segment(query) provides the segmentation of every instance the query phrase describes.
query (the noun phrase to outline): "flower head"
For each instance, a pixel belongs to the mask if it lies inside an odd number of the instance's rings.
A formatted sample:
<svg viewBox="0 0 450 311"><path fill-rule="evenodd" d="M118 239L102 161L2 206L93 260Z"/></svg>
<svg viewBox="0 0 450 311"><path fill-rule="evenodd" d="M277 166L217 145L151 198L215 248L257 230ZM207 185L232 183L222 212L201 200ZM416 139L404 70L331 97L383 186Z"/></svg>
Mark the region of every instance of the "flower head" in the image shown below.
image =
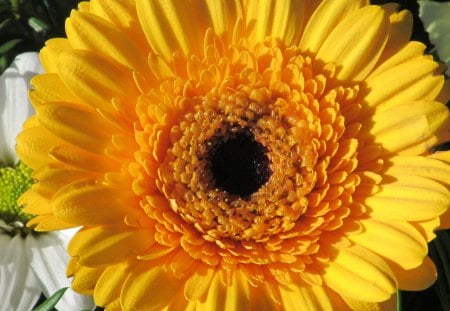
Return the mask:
<svg viewBox="0 0 450 311"><path fill-rule="evenodd" d="M17 56L13 63L0 77L1 96L0 100L1 114L0 125L2 138L0 148L0 295L3 310L32 310L42 293L47 297L60 288L69 286L69 281L63 274L69 258L66 250L67 244L73 234L69 232L36 233L31 229L25 227L25 223L31 219L31 215L24 213L21 206L17 204L17 200L34 182L31 169L21 162L16 163L17 158L14 152L15 137L20 130L22 124L33 110L26 97L27 84L31 76L41 71L37 53L24 53ZM70 291L56 305L57 309L66 310L74 307L81 308L92 308L93 304L91 299Z"/></svg>
<svg viewBox="0 0 450 311"><path fill-rule="evenodd" d="M72 260L67 272L74 277L73 288L84 293L93 293L96 304L124 310L240 310L353 309L375 308L383 301L391 302L397 288L412 290L428 287L435 280L435 267L427 255L427 242L434 238L433 229L448 225L450 152L430 153L431 147L447 139L448 110L440 101L449 99L439 65L423 54L424 45L409 41L412 20L408 11L397 12L395 5L372 6L366 1L152 1L92 1L73 11L66 24L67 39L50 40L40 55L47 73L33 78L30 96L38 114L29 120L18 138L17 152L22 160L34 170L37 182L21 199L27 213L38 215L28 224L41 231L83 226L68 245Z"/></svg>

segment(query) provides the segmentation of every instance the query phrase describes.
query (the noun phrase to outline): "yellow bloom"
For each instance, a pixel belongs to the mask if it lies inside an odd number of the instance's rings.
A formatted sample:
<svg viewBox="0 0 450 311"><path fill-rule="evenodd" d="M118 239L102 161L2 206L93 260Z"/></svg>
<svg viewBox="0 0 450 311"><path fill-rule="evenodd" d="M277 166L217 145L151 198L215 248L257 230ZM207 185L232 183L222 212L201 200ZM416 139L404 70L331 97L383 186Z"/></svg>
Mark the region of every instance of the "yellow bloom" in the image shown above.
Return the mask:
<svg viewBox="0 0 450 311"><path fill-rule="evenodd" d="M68 245L72 260L67 273L74 276L73 289L94 295L96 303L110 310L313 310L378 309L392 306L397 288L416 291L430 286L436 277L435 267L427 255L427 242L434 238L433 230L448 226L450 152L430 153L432 147L448 138L448 110L442 103L449 99L449 89L436 62L423 54L423 44L409 41L412 19L408 11L397 12L395 5L372 6L365 0L328 1L212 0L94 0L73 11L66 24L67 39L51 39L39 54L47 73L33 79L30 97L38 114L28 120L18 138L17 151L22 161L33 169L37 182L21 199L26 212L37 215L29 224L43 231L83 226Z"/></svg>

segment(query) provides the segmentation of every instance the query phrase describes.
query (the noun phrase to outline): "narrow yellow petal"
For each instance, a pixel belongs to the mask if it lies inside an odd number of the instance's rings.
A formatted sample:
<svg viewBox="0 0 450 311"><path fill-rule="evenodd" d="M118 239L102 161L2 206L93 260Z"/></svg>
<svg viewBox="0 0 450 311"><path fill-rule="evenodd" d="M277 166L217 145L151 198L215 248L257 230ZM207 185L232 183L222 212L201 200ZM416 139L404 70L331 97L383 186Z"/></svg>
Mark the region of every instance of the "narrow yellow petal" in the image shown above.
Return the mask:
<svg viewBox="0 0 450 311"><path fill-rule="evenodd" d="M371 119L374 123L370 131L376 142L380 144L386 151L391 153L398 152L411 147L433 136L447 120L449 113L447 107L439 102L427 101L417 101L399 104L389 109L383 110L376 110ZM397 115L401 115L401 118L391 118Z"/></svg>
<svg viewBox="0 0 450 311"><path fill-rule="evenodd" d="M395 177L400 176L411 175L425 177L439 182L447 186L450 186L450 166L444 162L440 160L429 157L417 156L396 156L389 159L389 166L386 171L385 174Z"/></svg>
<svg viewBox="0 0 450 311"><path fill-rule="evenodd" d="M58 73L58 60L59 56L62 52L69 51L71 47L69 40L65 38L53 38L45 42L45 46L41 50L39 54L40 60L43 67L47 73Z"/></svg>
<svg viewBox="0 0 450 311"><path fill-rule="evenodd" d="M27 227L32 227L34 231L42 232L53 231L67 229L77 227L77 226L78 225L65 222L56 217L52 214L43 214L45 215L40 215L35 217L32 219L27 223Z"/></svg>
<svg viewBox="0 0 450 311"><path fill-rule="evenodd" d="M414 291L418 291L426 289L434 283L437 277L437 273L436 268L432 260L427 256L426 256L421 264L417 267L413 269L404 269L397 265L398 264L388 262L398 282L398 286L400 290Z"/></svg>
<svg viewBox="0 0 450 311"><path fill-rule="evenodd" d="M428 251L426 241L418 231L411 225L405 222L383 221L379 221L372 219L365 219L358 221L363 227L363 233L351 235L347 237L354 242L372 251L385 258L387 258L397 263L402 267L406 269L411 269L416 267L421 264Z"/></svg>
<svg viewBox="0 0 450 311"><path fill-rule="evenodd" d="M93 172L93 173L100 172L107 172L120 170L121 163L112 159L108 157L83 150L72 145L58 145L49 150L49 155L54 159L70 167L77 169Z"/></svg>
<svg viewBox="0 0 450 311"><path fill-rule="evenodd" d="M92 295L97 282L104 270L104 268L96 268L86 267L82 266L84 267L79 268L76 273L72 282L72 289L79 293L87 295Z"/></svg>
<svg viewBox="0 0 450 311"><path fill-rule="evenodd" d="M372 78L366 79L367 86L370 91L364 99L370 107L377 106L377 109L385 110L400 104L420 100L434 100L439 93L443 85L444 81L443 76L437 76L433 73L439 65L432 60L425 58L418 58L413 60L400 64L387 70Z"/></svg>
<svg viewBox="0 0 450 311"><path fill-rule="evenodd" d="M170 62L174 53L178 51L182 53L186 56L193 54L198 55L202 55L203 51L203 39L206 29L211 26L211 23L207 7L205 2L201 0L186 1L168 0L158 0L154 1L148 0L138 0L136 4L137 8L138 17L149 44L157 54L164 58L165 61Z"/></svg>
<svg viewBox="0 0 450 311"><path fill-rule="evenodd" d="M90 1L82 1L78 4L77 8L79 11L84 12L90 12Z"/></svg>
<svg viewBox="0 0 450 311"><path fill-rule="evenodd" d="M84 12L79 12L74 10L66 21L66 30L67 36L73 48L78 49L91 51L101 56L109 61L115 62L135 71L147 73L148 68L145 61L146 55L122 32L116 27L102 18L92 14Z"/></svg>
<svg viewBox="0 0 450 311"><path fill-rule="evenodd" d="M49 156L49 150L55 146L62 144L64 142L42 127L38 126L25 129L17 136L16 151L21 160L29 167L34 170L51 163L56 161Z"/></svg>
<svg viewBox="0 0 450 311"><path fill-rule="evenodd" d="M115 129L98 114L79 105L61 102L45 104L37 107L37 113L40 123L56 136L69 143L78 147L92 152L103 153L106 147L111 145L111 134Z"/></svg>
<svg viewBox="0 0 450 311"><path fill-rule="evenodd" d="M203 300L208 292L212 279L215 274L215 269L207 266L202 265L197 269L195 270L186 282L184 289L184 293L187 300L192 301L199 299Z"/></svg>
<svg viewBox="0 0 450 311"><path fill-rule="evenodd" d="M283 1L267 0L247 0L246 24L248 33L248 40L253 44L259 42L263 42L266 37L270 37L280 39L288 46L298 44L302 30L300 26L304 24L303 20L306 3L306 1L290 0Z"/></svg>
<svg viewBox="0 0 450 311"><path fill-rule="evenodd" d="M362 202L368 207L371 217L375 218L406 221L420 221L438 217L447 210L450 203L450 195L446 187L437 182L423 177L410 175L409 177L405 175L397 181L389 184L383 185L378 193L371 195Z"/></svg>
<svg viewBox="0 0 450 311"><path fill-rule="evenodd" d="M33 189L40 193L48 195L52 195L55 193L61 188L72 182L91 177L96 175L92 173L79 170L73 170L66 167L60 166L47 166L35 171L34 170L32 177L39 182L33 185Z"/></svg>
<svg viewBox="0 0 450 311"><path fill-rule="evenodd" d="M173 295L172 300L168 306L161 311L165 311L180 310L187 311L202 311L202 310L198 308L198 306L197 301L194 301L190 302L185 299L184 294L182 289Z"/></svg>
<svg viewBox="0 0 450 311"><path fill-rule="evenodd" d="M225 37L226 41L231 42L231 35L236 23L238 19L243 17L243 10L241 1L237 0L224 1L208 0L206 2L212 22L214 28L214 32Z"/></svg>
<svg viewBox="0 0 450 311"><path fill-rule="evenodd" d="M33 88L29 93L30 100L31 100L35 108L40 105L47 102L63 101L77 103L81 103L80 99L73 93L68 89L61 79L58 74L41 74L33 77L30 83Z"/></svg>
<svg viewBox="0 0 450 311"><path fill-rule="evenodd" d="M378 64L382 63L397 53L407 45L410 39L413 27L413 17L410 11L404 10L397 12L398 4L394 3L390 3L382 6L387 11L389 15L390 25L389 35L388 40L384 49L380 57Z"/></svg>
<svg viewBox="0 0 450 311"><path fill-rule="evenodd" d="M418 58L423 58L423 54L425 50L426 46L422 43L416 41L412 41L407 44L399 51L390 57L389 59L383 60L380 59L381 63L376 66L367 78L371 78L387 70L405 62Z"/></svg>
<svg viewBox="0 0 450 311"><path fill-rule="evenodd" d="M389 29L389 21L383 9L378 6L367 6L356 11L348 16L337 25L324 42L317 53L317 58L327 63L335 63L338 68L337 78L344 80L362 80L368 75L378 60L388 37Z"/></svg>
<svg viewBox="0 0 450 311"><path fill-rule="evenodd" d="M78 97L94 108L99 108L106 111L116 112L111 104L111 100L116 97L125 99L132 97L138 93L136 86L134 85L131 72L125 72L106 60L91 52L76 50L61 54L59 58L59 63L58 72L61 78L69 89Z"/></svg>
<svg viewBox="0 0 450 311"><path fill-rule="evenodd" d="M51 201L55 216L65 221L81 225L104 225L109 224L122 223L126 215L127 210L134 208L137 203L132 201L133 195L123 190L119 192L114 188L88 181L81 181L70 185L60 190Z"/></svg>
<svg viewBox="0 0 450 311"><path fill-rule="evenodd" d="M421 221L418 221L408 222L412 225L418 230L426 241L429 242L435 238L436 238L435 230L440 229L440 224L442 227L442 223L441 220L446 217L446 215L449 211L448 209L447 212L443 213L439 218L434 218Z"/></svg>
<svg viewBox="0 0 450 311"><path fill-rule="evenodd" d="M112 265L107 268L101 275L95 287L94 292L94 297L96 305L101 306L109 305L120 296L120 294L124 282L130 272L131 268L129 262L123 262L116 265Z"/></svg>
<svg viewBox="0 0 450 311"><path fill-rule="evenodd" d="M438 228L435 229L450 229L450 207L447 211L440 216L440 223Z"/></svg>
<svg viewBox="0 0 450 311"><path fill-rule="evenodd" d="M121 29L143 53L148 53L149 47L138 21L135 1L131 0L92 0L90 3L90 12L106 20Z"/></svg>
<svg viewBox="0 0 450 311"><path fill-rule="evenodd" d="M299 285L292 283L280 288L280 292L283 302L283 307L287 310L293 311L298 309L300 305L303 310L320 310L324 311L331 310L345 310L345 305L341 299L337 299L325 286L316 286L302 287Z"/></svg>
<svg viewBox="0 0 450 311"><path fill-rule="evenodd" d="M396 310L397 306L397 296L398 295L394 294L387 300L382 302L368 302L357 299L352 299L348 297L343 296L342 298L344 299L347 304L347 309L349 306L351 310L372 311L391 311Z"/></svg>
<svg viewBox="0 0 450 311"><path fill-rule="evenodd" d="M136 310L159 311L168 306L171 302L175 293L176 293L182 284L182 281L175 278L171 273L167 273L162 266L149 264L148 262L139 262L134 268L125 282L121 294L121 304L125 310Z"/></svg>
<svg viewBox="0 0 450 311"><path fill-rule="evenodd" d="M140 252L149 247L154 241L151 234L146 230L130 230L123 226L111 226L107 227L100 226L92 228L82 229L73 237L69 244L68 249L69 254L73 257L77 257L80 264L88 266L98 266L105 265L122 261L129 257L134 257Z"/></svg>
<svg viewBox="0 0 450 311"><path fill-rule="evenodd" d="M352 246L354 247L341 249L334 260L330 261L323 276L324 280L329 287L340 294L347 297L368 302L380 302L389 299L396 290L396 284L394 275L387 264L378 256L366 249L356 246Z"/></svg>
<svg viewBox="0 0 450 311"><path fill-rule="evenodd" d="M250 309L249 286L243 273L239 270L233 271L230 282L230 284L224 284L223 278L225 277L220 269L215 274L211 283L209 291L205 301L199 304L206 310L214 310L218 311L237 310L239 309L246 310Z"/></svg>
<svg viewBox="0 0 450 311"><path fill-rule="evenodd" d="M345 17L361 7L363 1L355 0L348 1L346 0L336 0L334 1L322 1L309 20L306 26L299 45L302 50L309 51L313 53L317 52L327 37L331 32Z"/></svg>
<svg viewBox="0 0 450 311"><path fill-rule="evenodd" d="M38 192L34 191L33 188L21 195L18 201L18 205L24 205L23 211L30 214L35 215L41 215L52 214L53 210L50 204L50 200Z"/></svg>

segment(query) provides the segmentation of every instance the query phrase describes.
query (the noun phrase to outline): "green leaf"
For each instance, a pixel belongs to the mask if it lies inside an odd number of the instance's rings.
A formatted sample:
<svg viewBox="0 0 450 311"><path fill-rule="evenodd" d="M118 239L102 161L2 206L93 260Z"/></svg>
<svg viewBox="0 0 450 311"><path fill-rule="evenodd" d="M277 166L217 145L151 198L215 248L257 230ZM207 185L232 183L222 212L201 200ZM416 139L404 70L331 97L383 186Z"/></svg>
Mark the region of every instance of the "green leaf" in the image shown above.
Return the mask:
<svg viewBox="0 0 450 311"><path fill-rule="evenodd" d="M45 301L40 305L33 310L34 311L49 311L53 310L56 305L60 299L61 299L68 287L64 288L62 288L60 289Z"/></svg>
<svg viewBox="0 0 450 311"><path fill-rule="evenodd" d="M7 18L1 22L0 23L0 31L5 27L11 22L12 22L13 19L11 18Z"/></svg>
<svg viewBox="0 0 450 311"><path fill-rule="evenodd" d="M4 54L13 48L19 43L23 40L20 38L16 38L18 39L13 39L6 42L1 45L0 46L0 55Z"/></svg>
<svg viewBox="0 0 450 311"><path fill-rule="evenodd" d="M28 20L28 25L37 33L39 33L47 31L50 29L50 26L46 23L40 19L35 17L30 17Z"/></svg>

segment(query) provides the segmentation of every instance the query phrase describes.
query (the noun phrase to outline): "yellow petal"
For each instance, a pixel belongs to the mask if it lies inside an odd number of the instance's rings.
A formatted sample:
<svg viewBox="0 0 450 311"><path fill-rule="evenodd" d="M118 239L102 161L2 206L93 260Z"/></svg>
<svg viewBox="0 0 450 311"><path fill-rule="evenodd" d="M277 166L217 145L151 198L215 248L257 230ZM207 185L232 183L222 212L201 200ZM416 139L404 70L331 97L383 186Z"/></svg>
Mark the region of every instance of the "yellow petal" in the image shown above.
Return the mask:
<svg viewBox="0 0 450 311"><path fill-rule="evenodd" d="M246 23L248 34L248 40L253 44L259 42L263 42L266 37L270 37L280 39L288 46L295 45L298 43L302 30L300 27L303 23L306 1L290 0L283 1L269 0L248 0L246 8L247 12L246 19Z"/></svg>
<svg viewBox="0 0 450 311"><path fill-rule="evenodd" d="M127 257L135 257L138 253L151 246L154 241L152 234L146 230L127 230L127 228L122 226L115 226L107 227L99 226L93 228L83 229L78 232L72 239L69 244L68 249L69 254L73 257L77 257L80 264L87 266L98 266L111 264L126 260Z"/></svg>
<svg viewBox="0 0 450 311"><path fill-rule="evenodd" d="M226 41L231 42L231 35L236 23L239 18L242 18L243 14L243 10L241 1L236 0L222 1L211 0L207 0L206 2L212 22L213 27L215 33L221 35L225 36Z"/></svg>
<svg viewBox="0 0 450 311"><path fill-rule="evenodd" d="M423 58L423 54L425 50L426 46L422 43L414 41L412 41L407 44L399 51L386 60L382 60L382 61L371 73L368 78L373 77L387 70L405 62L413 60L417 58Z"/></svg>
<svg viewBox="0 0 450 311"><path fill-rule="evenodd" d="M33 185L33 189L40 193L51 196L55 193L61 188L72 182L87 178L95 176L93 174L78 170L74 170L66 168L56 167L51 166L47 166L33 172L32 177L39 182Z"/></svg>
<svg viewBox="0 0 450 311"><path fill-rule="evenodd" d="M30 82L31 85L34 89L29 92L30 99L32 102L35 108L40 105L47 102L63 101L77 103L81 103L79 98L74 95L66 86L61 79L58 74L43 74L34 76Z"/></svg>
<svg viewBox="0 0 450 311"><path fill-rule="evenodd" d="M343 298L348 305L351 309L351 310L372 311L391 311L396 310L397 306L397 296L398 295L394 294L388 300L381 302L376 303L363 301L362 300L347 298L349 297L343 297Z"/></svg>
<svg viewBox="0 0 450 311"><path fill-rule="evenodd" d="M416 156L396 156L389 159L389 166L385 173L386 174L394 177L398 176L411 175L424 177L435 180L447 186L450 186L450 166L444 162L430 157Z"/></svg>
<svg viewBox="0 0 450 311"><path fill-rule="evenodd" d="M72 10L70 17L66 21L66 30L67 36L73 48L90 51L108 60L124 66L133 70L146 73L148 68L145 61L146 55L140 51L138 47L118 28L105 20L93 14Z"/></svg>
<svg viewBox="0 0 450 311"><path fill-rule="evenodd" d="M184 289L184 293L187 300L192 301L199 299L203 300L208 292L212 279L215 274L215 269L210 267L201 265L197 270L192 272L192 274L186 282Z"/></svg>
<svg viewBox="0 0 450 311"><path fill-rule="evenodd" d="M363 1L355 0L335 0L333 1L322 1L309 20L306 26L299 45L302 50L309 51L315 53L318 51L327 37L332 31L345 17L361 7Z"/></svg>
<svg viewBox="0 0 450 311"><path fill-rule="evenodd" d="M397 53L407 45L410 39L412 33L413 25L413 17L410 11L404 10L397 12L398 4L394 3L389 3L382 6L389 14L390 24L389 35L388 40L377 65L382 63Z"/></svg>
<svg viewBox="0 0 450 311"><path fill-rule="evenodd" d="M39 54L40 60L43 67L47 73L54 73L58 72L58 60L59 56L62 52L69 51L71 47L69 40L65 38L53 38L45 42L45 46L41 50Z"/></svg>
<svg viewBox="0 0 450 311"><path fill-rule="evenodd" d="M56 217L52 214L47 214L45 215L41 215L37 216L30 220L27 224L28 227L32 227L34 231L42 232L53 231L67 229L76 227L77 225L69 223L62 221Z"/></svg>
<svg viewBox="0 0 450 311"><path fill-rule="evenodd" d="M317 53L317 58L327 63L335 63L338 67L338 71L337 78L344 80L363 80L375 65L382 51L388 37L389 29L389 21L383 9L378 6L367 6L356 11L348 16L337 25L324 42Z"/></svg>
<svg viewBox="0 0 450 311"><path fill-rule="evenodd" d="M175 310L192 311L201 311L197 306L197 301L187 302L184 296L183 290L182 289L173 295L173 298L169 305L161 311L171 311Z"/></svg>
<svg viewBox="0 0 450 311"><path fill-rule="evenodd" d="M426 289L434 283L437 277L437 273L436 268L432 260L427 256L426 256L421 264L417 267L413 269L404 269L394 263L390 263L388 262L393 272L397 279L399 289L403 290L412 291L418 291Z"/></svg>
<svg viewBox="0 0 450 311"><path fill-rule="evenodd" d="M337 299L325 286L313 286L303 287L292 283L280 288L280 292L283 302L283 306L284 310L289 310L291 311L298 310L299 306L305 310L319 310L323 311L332 310L345 310L345 305L341 299Z"/></svg>
<svg viewBox="0 0 450 311"><path fill-rule="evenodd" d="M32 127L25 129L16 138L17 143L16 147L16 151L19 157L26 165L34 170L56 161L49 156L49 150L55 146L63 144L63 141L56 137L43 127L38 126L36 127Z"/></svg>
<svg viewBox="0 0 450 311"><path fill-rule="evenodd" d="M131 0L90 0L90 12L106 20L121 29L136 45L143 53L148 53L149 47L138 21L135 1Z"/></svg>
<svg viewBox="0 0 450 311"><path fill-rule="evenodd" d="M52 207L51 207L49 198L48 198L37 192L32 188L26 192L21 195L17 203L24 206L23 211L26 213L34 215L42 215L51 214L53 211Z"/></svg>
<svg viewBox="0 0 450 311"><path fill-rule="evenodd" d="M92 268L83 266L78 269L72 282L72 287L76 292L87 295L92 295L97 282L99 278L102 274L105 268Z"/></svg>
<svg viewBox="0 0 450 311"><path fill-rule="evenodd" d="M426 101L419 101L415 102L408 102L397 105L387 110L376 110L372 117L373 125L369 133L374 136L375 142L379 143L388 152L399 152L405 149L410 148L433 136L447 120L449 112L445 105L438 102ZM394 118L391 116L399 116Z"/></svg>
<svg viewBox="0 0 450 311"><path fill-rule="evenodd" d="M351 298L368 302L378 302L386 300L396 291L395 277L387 264L378 256L366 249L356 246L352 246L354 247L341 249L335 258L329 262L324 274L323 279L330 288L342 295Z"/></svg>
<svg viewBox="0 0 450 311"><path fill-rule="evenodd" d="M43 104L37 108L37 113L40 123L56 136L69 143L78 147L92 152L103 153L106 147L111 145L111 134L114 130L113 127L98 114L79 105L61 102L57 103Z"/></svg>
<svg viewBox="0 0 450 311"><path fill-rule="evenodd" d="M170 63L174 52L178 51L182 53L186 56L193 54L198 55L202 55L203 51L203 39L206 30L211 24L207 6L205 2L201 0L196 0L187 2L174 0L158 0L154 1L148 0L140 0L136 2L138 17L148 42L155 52L161 56L165 61Z"/></svg>
<svg viewBox="0 0 450 311"><path fill-rule="evenodd" d="M123 262L116 265L112 265L106 268L106 269L101 275L95 287L94 292L94 297L96 305L100 306L104 306L111 303L120 296L123 284L129 273L131 269L128 262Z"/></svg>
<svg viewBox="0 0 450 311"><path fill-rule="evenodd" d="M58 71L61 78L69 89L80 98L92 107L114 112L111 100L116 97L126 99L137 95L137 90L133 83L132 74L125 72L92 52L76 50L61 54L59 58L59 64Z"/></svg>
<svg viewBox="0 0 450 311"><path fill-rule="evenodd" d="M450 203L450 194L446 187L437 182L423 177L410 175L401 177L395 182L388 184L382 186L379 192L366 198L363 202L367 207L371 217L375 218L405 221L420 221L438 217L447 210Z"/></svg>
<svg viewBox="0 0 450 311"><path fill-rule="evenodd" d="M433 73L439 65L433 61L425 58L419 58L400 64L387 70L372 78L366 79L367 86L370 91L364 99L370 107L377 106L377 109L385 110L397 105L418 100L434 100L439 93L443 85L444 81L443 76L435 76Z"/></svg>
<svg viewBox="0 0 450 311"><path fill-rule="evenodd" d="M131 194L126 191L117 191L117 189L94 183L82 181L77 183L72 184L60 190L52 200L52 204L55 216L65 221L82 225L97 225L121 223L126 215L126 211L135 207L136 203L133 203Z"/></svg>
<svg viewBox="0 0 450 311"><path fill-rule="evenodd" d="M104 172L115 171L120 169L121 163L110 158L90 152L81 149L71 145L58 145L52 148L49 153L52 158L73 168L93 172Z"/></svg>
<svg viewBox="0 0 450 311"><path fill-rule="evenodd" d="M446 213L450 210L446 210L448 211L444 213L438 218L434 218L421 221L411 222L409 223L412 225L419 231L427 242L429 242L435 238L436 238L435 230L440 229L442 225L442 221L441 220L446 217Z"/></svg>
<svg viewBox="0 0 450 311"><path fill-rule="evenodd" d="M372 219L364 219L359 221L364 228L362 233L348 236L350 240L376 253L397 263L402 267L406 269L411 269L416 267L421 264L428 251L426 241L418 231L411 225L405 222L383 221L379 221Z"/></svg>
<svg viewBox="0 0 450 311"><path fill-rule="evenodd" d="M450 207L447 211L440 216L440 223L438 228L435 229L450 229Z"/></svg>
<svg viewBox="0 0 450 311"><path fill-rule="evenodd" d="M147 262L138 262L126 280L121 293L121 301L122 305L125 310L136 310L159 311L170 304L174 295L183 283L182 281L175 278L169 273L165 272L163 267L158 265L153 266Z"/></svg>
<svg viewBox="0 0 450 311"><path fill-rule="evenodd" d="M212 280L208 294L205 301L199 304L203 310L213 310L218 311L237 310L239 309L246 310L250 309L249 288L247 280L240 270L232 271L230 284L224 284L224 280L225 276L220 269L215 275Z"/></svg>

